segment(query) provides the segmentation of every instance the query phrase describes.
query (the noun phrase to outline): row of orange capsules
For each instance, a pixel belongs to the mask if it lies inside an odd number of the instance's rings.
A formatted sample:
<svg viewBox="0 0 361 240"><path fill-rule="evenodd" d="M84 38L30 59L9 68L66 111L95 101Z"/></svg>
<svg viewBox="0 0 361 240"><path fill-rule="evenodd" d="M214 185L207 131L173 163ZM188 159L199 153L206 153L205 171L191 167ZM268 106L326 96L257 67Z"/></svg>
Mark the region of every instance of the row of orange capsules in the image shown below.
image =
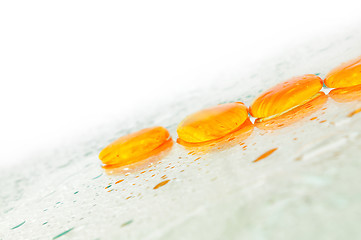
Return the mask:
<svg viewBox="0 0 361 240"><path fill-rule="evenodd" d="M321 91L323 84L330 88L336 88L328 94L335 99L344 94L348 96L361 98L361 57L341 65L330 72L324 80L313 74L308 74L292 78L273 87L263 93L257 98L256 98L248 109L242 102L237 102L222 104L196 112L188 116L178 125L177 129L178 137L177 142L185 146L199 146L213 143L228 136L228 139L232 138L232 133L239 132L245 133L249 131L253 125L249 118L249 114L256 119L254 125L260 128L267 129L267 127L281 126L280 122L286 119L295 119L295 114L314 108L314 109L326 102L327 98L326 94ZM163 127L151 127L121 137L106 147L100 152L99 157L105 167L116 167L131 164L150 157L158 153L174 143L168 131Z"/></svg>

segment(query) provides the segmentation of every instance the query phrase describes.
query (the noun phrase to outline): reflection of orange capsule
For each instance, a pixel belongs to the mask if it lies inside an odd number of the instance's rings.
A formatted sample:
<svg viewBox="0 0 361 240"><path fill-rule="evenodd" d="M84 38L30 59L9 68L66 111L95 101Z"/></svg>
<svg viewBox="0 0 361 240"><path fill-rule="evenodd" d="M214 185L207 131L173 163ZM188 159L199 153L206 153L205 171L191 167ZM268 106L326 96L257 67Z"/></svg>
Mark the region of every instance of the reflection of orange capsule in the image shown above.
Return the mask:
<svg viewBox="0 0 361 240"><path fill-rule="evenodd" d="M177 131L179 138L183 141L190 143L196 143L205 142L217 139L222 137L238 129L248 118L248 114L246 106L243 103L237 102L233 103L230 103L218 105L214 107L208 108L192 114L186 117L178 126Z"/></svg>
<svg viewBox="0 0 361 240"><path fill-rule="evenodd" d="M122 175L132 173L140 172L140 174L142 174L146 171L144 169L148 168L157 164L161 162L160 160L167 156L170 152L172 148L173 144L173 140L170 138L166 142L154 150L146 154L141 157L133 159L134 160L130 163L123 163L112 165L104 165L103 167L105 170L106 174L111 175ZM147 161L143 161L141 160L146 160Z"/></svg>
<svg viewBox="0 0 361 240"><path fill-rule="evenodd" d="M338 102L346 102L357 101L361 101L361 84L351 87L346 88L332 89L334 90L330 91L329 96L334 100Z"/></svg>
<svg viewBox="0 0 361 240"><path fill-rule="evenodd" d="M287 112L279 116L266 120L260 119L256 119L255 126L260 129L267 130L275 130L287 127L299 121L321 109L323 105L327 102L328 97L322 91L315 95L317 96L310 101Z"/></svg>
<svg viewBox="0 0 361 240"><path fill-rule="evenodd" d="M326 86L332 88L340 88L349 87L361 84L361 56L357 58L342 64L339 66L335 68L326 76L325 81L324 81Z"/></svg>
<svg viewBox="0 0 361 240"><path fill-rule="evenodd" d="M252 133L254 128L253 124L248 117L245 122L236 130L222 137L212 141L203 142L199 143L189 143L182 140L178 138L176 142L184 146L188 150L192 152L188 153L194 155L204 154L209 152L227 149L238 144L248 138Z"/></svg>
<svg viewBox="0 0 361 240"><path fill-rule="evenodd" d="M277 116L293 108L303 104L309 101L321 90L322 86L322 79L315 75L311 74L306 74L306 75L295 77L289 80L279 84L275 86L263 93L256 99L254 101L250 107L250 113L253 117L260 118L267 118Z"/></svg>
<svg viewBox="0 0 361 240"><path fill-rule="evenodd" d="M168 131L162 127L153 127L151 128L147 128L130 134L125 136L121 137L106 147L100 152L99 157L102 162L107 165L125 165L133 163L151 156L154 151L165 143L170 140L170 136Z"/></svg>

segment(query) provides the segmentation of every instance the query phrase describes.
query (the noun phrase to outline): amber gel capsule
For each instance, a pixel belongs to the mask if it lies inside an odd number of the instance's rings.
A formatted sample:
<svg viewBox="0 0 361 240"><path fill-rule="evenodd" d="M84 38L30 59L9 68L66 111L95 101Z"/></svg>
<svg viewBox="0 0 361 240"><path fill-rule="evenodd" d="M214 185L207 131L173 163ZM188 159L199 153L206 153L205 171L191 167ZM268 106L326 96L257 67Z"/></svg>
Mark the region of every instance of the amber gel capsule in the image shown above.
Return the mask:
<svg viewBox="0 0 361 240"><path fill-rule="evenodd" d="M253 117L260 118L268 118L277 116L282 114L296 107L304 104L314 98L323 86L322 79L315 75L311 74L308 74L296 77L281 83L275 86L263 93L256 99L255 99L250 107L250 113Z"/></svg>
<svg viewBox="0 0 361 240"><path fill-rule="evenodd" d="M326 86L332 88L342 88L355 86L361 84L361 56L356 59L346 62L335 68L326 76L325 81L324 81Z"/></svg>
<svg viewBox="0 0 361 240"><path fill-rule="evenodd" d="M242 103L238 102L222 104L216 106L199 111L188 116L179 124L177 129L178 137L182 140L189 143L200 143L214 140L222 137L238 129L248 118L248 114L246 106Z"/></svg>
<svg viewBox="0 0 361 240"><path fill-rule="evenodd" d="M106 165L123 165L130 164L148 157L152 155L150 154L159 147L171 139L169 133L165 128L161 127L153 127L141 130L119 138L110 144L101 151L99 155L99 159Z"/></svg>

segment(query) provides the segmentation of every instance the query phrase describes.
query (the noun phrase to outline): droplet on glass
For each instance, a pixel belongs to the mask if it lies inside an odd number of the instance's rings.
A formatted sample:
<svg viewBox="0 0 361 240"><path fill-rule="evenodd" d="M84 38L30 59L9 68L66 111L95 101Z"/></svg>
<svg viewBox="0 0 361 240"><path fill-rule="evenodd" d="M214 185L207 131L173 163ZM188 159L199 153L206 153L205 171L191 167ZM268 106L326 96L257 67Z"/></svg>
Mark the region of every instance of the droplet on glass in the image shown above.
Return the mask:
<svg viewBox="0 0 361 240"><path fill-rule="evenodd" d="M269 156L277 150L278 150L278 148L274 148L266 152L253 161L253 162L257 162Z"/></svg>

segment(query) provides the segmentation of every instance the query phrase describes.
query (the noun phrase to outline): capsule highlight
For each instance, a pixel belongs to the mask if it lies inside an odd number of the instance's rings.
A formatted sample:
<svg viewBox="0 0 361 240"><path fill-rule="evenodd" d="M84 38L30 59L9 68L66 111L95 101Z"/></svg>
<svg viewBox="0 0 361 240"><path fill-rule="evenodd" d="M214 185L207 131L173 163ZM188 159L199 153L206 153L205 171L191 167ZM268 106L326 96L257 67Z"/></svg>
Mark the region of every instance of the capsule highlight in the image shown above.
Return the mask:
<svg viewBox="0 0 361 240"><path fill-rule="evenodd" d="M156 151L158 149L166 143L172 140L170 136L168 131L163 127L153 127L141 130L119 138L110 144L101 151L99 155L99 159L107 166L121 166L131 164L136 162L147 158L153 155Z"/></svg>
<svg viewBox="0 0 361 240"><path fill-rule="evenodd" d="M248 114L247 107L243 103L239 102L235 102L233 103L221 104L216 106L199 111L188 116L178 125L177 131L179 139L185 142L192 143L202 143L218 139L240 128L243 123L248 119Z"/></svg>
<svg viewBox="0 0 361 240"><path fill-rule="evenodd" d="M302 105L316 97L318 93L321 89L323 85L321 78L313 74L305 74L307 75L298 76L291 79L287 81L281 83L262 93L259 97L254 100L249 109L251 115L256 118L270 118L278 116L298 106Z"/></svg>
<svg viewBox="0 0 361 240"><path fill-rule="evenodd" d="M326 86L330 88L342 88L355 86L361 84L361 56L357 58L344 63L330 71L327 75L324 81Z"/></svg>

